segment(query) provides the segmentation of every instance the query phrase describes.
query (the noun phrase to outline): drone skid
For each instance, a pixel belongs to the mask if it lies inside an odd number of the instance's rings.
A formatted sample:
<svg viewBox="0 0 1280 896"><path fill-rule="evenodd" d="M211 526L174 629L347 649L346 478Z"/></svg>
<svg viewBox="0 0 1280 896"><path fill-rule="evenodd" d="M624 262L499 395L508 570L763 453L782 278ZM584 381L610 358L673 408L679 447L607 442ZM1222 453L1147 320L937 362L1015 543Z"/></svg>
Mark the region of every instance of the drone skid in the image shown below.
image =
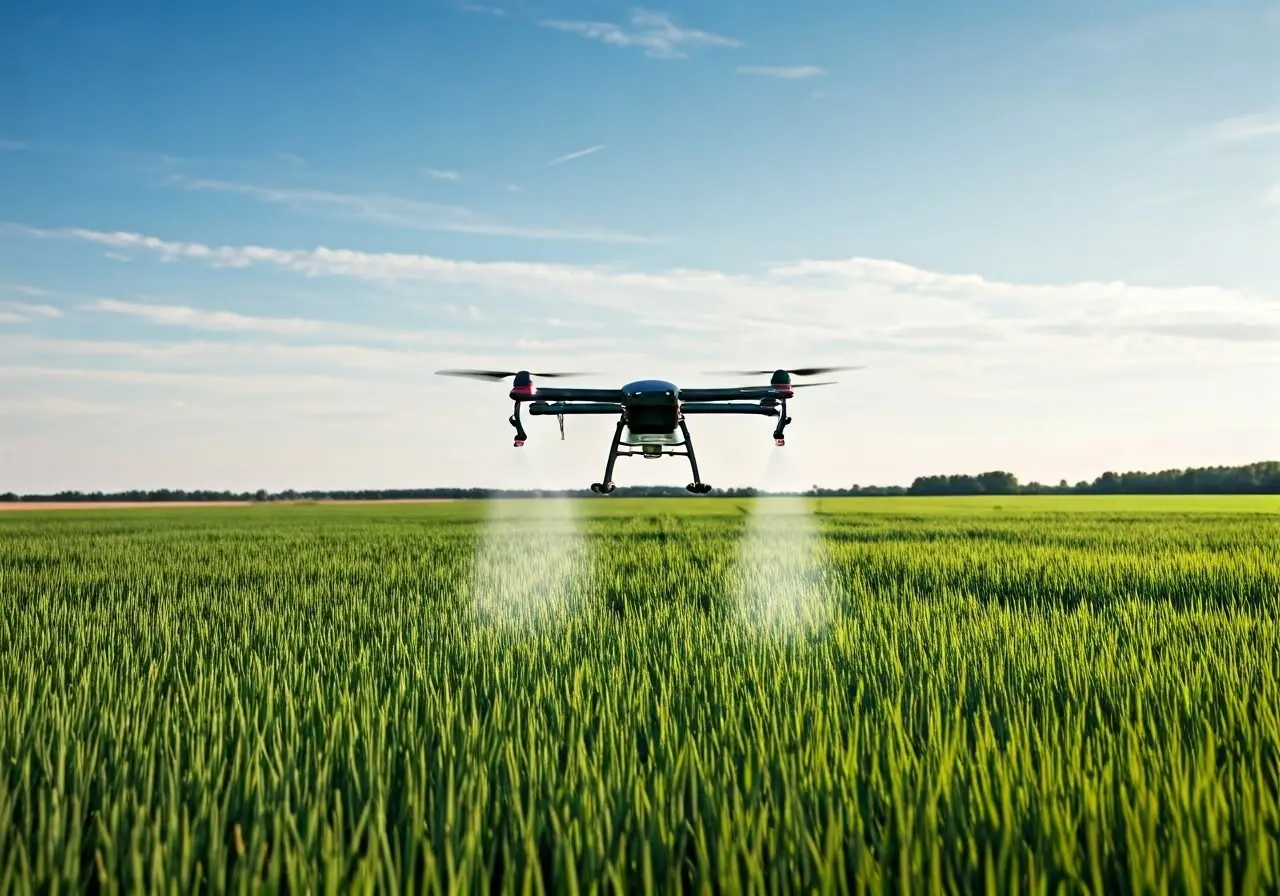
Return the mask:
<svg viewBox="0 0 1280 896"><path fill-rule="evenodd" d="M678 424L683 440L670 444L643 444L638 451L631 447L624 448L620 447L626 425L625 419L620 419L617 423L602 482L594 483L590 486L592 492L599 494L611 494L616 487L612 480L613 470L618 457L640 456L649 459L670 456L683 456L689 459L694 481L684 488L694 494L708 494L712 487L700 480L695 451L687 426L682 419ZM683 446L686 450L671 450L672 445Z"/></svg>

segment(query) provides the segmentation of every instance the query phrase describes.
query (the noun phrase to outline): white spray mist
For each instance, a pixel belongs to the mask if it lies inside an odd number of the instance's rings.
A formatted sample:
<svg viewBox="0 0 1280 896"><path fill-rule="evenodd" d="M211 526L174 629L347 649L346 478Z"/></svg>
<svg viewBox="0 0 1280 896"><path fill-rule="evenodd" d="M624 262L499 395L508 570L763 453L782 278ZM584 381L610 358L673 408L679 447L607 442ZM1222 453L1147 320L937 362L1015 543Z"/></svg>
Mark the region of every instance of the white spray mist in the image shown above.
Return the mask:
<svg viewBox="0 0 1280 896"><path fill-rule="evenodd" d="M564 615L572 606L575 580L582 561L580 525L575 500L556 496L523 498L496 498L486 502L484 523L477 542L470 587L472 610L480 624L523 627ZM546 480L540 474L541 466L519 449L514 463L523 489L536 489L538 482Z"/></svg>
<svg viewBox="0 0 1280 896"><path fill-rule="evenodd" d="M829 617L830 607L824 591L825 553L810 499L798 496L759 496L746 505L749 510L735 574L735 589L739 616L755 630L782 635L812 633L822 628ZM760 491L800 490L792 482L794 471L781 449L772 453L760 480Z"/></svg>

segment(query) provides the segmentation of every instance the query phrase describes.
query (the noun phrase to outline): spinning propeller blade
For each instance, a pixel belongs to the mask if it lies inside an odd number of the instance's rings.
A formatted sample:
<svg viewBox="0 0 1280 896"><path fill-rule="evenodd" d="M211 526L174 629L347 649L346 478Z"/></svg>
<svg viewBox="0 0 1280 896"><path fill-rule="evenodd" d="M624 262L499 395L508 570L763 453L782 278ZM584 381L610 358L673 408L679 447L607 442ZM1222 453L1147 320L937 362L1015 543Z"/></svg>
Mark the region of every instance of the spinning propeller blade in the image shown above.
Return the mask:
<svg viewBox="0 0 1280 896"><path fill-rule="evenodd" d="M519 371L463 370L436 370L437 375L455 376L486 380L500 380L516 376ZM589 375L584 373L568 372L533 372L531 376L541 378L567 377Z"/></svg>
<svg viewBox="0 0 1280 896"><path fill-rule="evenodd" d="M785 370L788 374L800 376L807 376L836 371L858 370L866 368L862 366L827 366L823 367L810 367ZM743 376L769 375L777 372L774 370L740 370L736 371L721 371L707 372L711 375Z"/></svg>

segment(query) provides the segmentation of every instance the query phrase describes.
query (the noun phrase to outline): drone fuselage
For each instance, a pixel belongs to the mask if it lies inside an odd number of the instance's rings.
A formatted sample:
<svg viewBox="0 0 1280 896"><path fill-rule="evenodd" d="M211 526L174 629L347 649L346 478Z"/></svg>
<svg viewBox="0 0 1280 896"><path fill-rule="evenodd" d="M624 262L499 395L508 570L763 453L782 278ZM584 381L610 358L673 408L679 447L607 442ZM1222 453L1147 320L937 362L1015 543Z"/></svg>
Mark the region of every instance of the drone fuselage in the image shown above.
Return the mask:
<svg viewBox="0 0 1280 896"><path fill-rule="evenodd" d="M623 400L622 420L625 424L621 439L623 445L680 445L683 441L678 429L683 416L681 412L678 388L672 383L660 380L641 380L622 386Z"/></svg>

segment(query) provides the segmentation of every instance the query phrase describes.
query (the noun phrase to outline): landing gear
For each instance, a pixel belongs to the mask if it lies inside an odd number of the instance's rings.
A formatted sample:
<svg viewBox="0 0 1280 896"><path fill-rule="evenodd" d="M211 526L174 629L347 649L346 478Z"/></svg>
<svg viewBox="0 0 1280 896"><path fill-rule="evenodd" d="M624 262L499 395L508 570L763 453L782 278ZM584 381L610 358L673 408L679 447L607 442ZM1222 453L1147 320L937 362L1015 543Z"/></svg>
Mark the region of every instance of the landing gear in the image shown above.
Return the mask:
<svg viewBox="0 0 1280 896"><path fill-rule="evenodd" d="M637 455L652 459L658 457L673 455L688 456L695 481L685 487L691 494L709 494L713 488L709 484L701 482L692 440L686 424L682 419L678 423L683 439L682 444L687 447L685 451L669 451L655 445L642 445L640 451L619 449L625 424L625 418L618 422L610 449L604 475L601 482L591 484L590 488L593 493L605 495L613 492L615 488L612 478L615 463L618 457Z"/></svg>
<svg viewBox="0 0 1280 896"><path fill-rule="evenodd" d="M522 447L527 439L527 436L521 424L520 415L520 402L516 400L514 414L509 418L509 422L516 430L516 435L514 441L514 447Z"/></svg>
<svg viewBox="0 0 1280 896"><path fill-rule="evenodd" d="M596 494L611 494L616 487L612 481L613 468L619 455L618 449L625 425L625 419L619 419L611 445L609 456L602 482L591 484L591 490Z"/></svg>
<svg viewBox="0 0 1280 896"><path fill-rule="evenodd" d="M694 481L686 486L686 490L694 494L708 494L711 490L711 486L700 481L695 452L691 437L685 421L681 418L679 425L686 446Z"/></svg>
<svg viewBox="0 0 1280 896"><path fill-rule="evenodd" d="M792 418L786 415L786 400L782 398L778 424L773 434L776 446L782 446L785 444L784 431L786 425L792 422Z"/></svg>

